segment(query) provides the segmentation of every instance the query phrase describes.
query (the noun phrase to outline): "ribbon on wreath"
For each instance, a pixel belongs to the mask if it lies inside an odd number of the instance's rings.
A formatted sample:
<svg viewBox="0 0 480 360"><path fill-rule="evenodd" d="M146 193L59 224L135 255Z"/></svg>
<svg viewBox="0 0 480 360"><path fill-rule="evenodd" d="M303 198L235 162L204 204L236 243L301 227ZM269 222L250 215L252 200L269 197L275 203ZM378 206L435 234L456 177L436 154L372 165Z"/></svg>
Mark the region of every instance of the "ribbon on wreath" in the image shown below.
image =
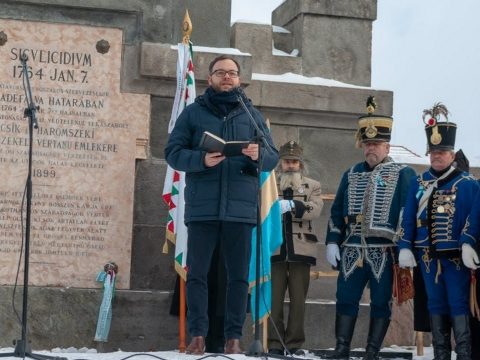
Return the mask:
<svg viewBox="0 0 480 360"><path fill-rule="evenodd" d="M118 272L118 266L113 262L109 262L104 266L104 270L97 275L96 282L102 282L104 290L102 301L99 312L95 336L94 341L101 342L107 342L112 318L112 303L115 293L115 285L116 275Z"/></svg>

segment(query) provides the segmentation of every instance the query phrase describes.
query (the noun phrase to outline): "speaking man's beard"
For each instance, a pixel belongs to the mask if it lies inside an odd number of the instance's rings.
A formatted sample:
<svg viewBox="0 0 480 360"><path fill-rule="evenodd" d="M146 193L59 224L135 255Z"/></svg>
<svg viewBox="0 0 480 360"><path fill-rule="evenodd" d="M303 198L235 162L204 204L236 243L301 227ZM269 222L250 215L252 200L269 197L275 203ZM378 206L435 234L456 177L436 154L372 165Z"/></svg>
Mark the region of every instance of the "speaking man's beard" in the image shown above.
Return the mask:
<svg viewBox="0 0 480 360"><path fill-rule="evenodd" d="M280 174L280 190L283 191L288 188L292 188L294 190L298 190L298 189L302 184L302 177L301 172L297 171L298 172L284 172Z"/></svg>

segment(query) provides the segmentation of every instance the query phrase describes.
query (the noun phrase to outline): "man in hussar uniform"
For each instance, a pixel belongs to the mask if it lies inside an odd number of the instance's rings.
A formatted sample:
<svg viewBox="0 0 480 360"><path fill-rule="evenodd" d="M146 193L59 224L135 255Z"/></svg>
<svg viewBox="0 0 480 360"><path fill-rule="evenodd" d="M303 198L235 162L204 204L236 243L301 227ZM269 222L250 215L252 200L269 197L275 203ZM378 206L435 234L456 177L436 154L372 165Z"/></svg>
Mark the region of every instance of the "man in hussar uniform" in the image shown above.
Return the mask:
<svg viewBox="0 0 480 360"><path fill-rule="evenodd" d="M427 294L435 359L440 360L451 359L451 331L453 327L458 360L471 360L471 345L469 323L469 302L470 268L475 269L476 254L473 248L475 242L473 238L461 235L479 187L478 182L470 175L452 166L455 158L454 146L457 124L448 121L448 109L438 102L430 109L424 111L424 119L431 167L421 175L412 179L401 225L399 245L399 263L401 267L413 267L419 264L425 284ZM442 116L447 121L440 121Z"/></svg>
<svg viewBox="0 0 480 360"><path fill-rule="evenodd" d="M480 263L478 254L480 253L480 190L473 204L471 212L468 218L461 237L461 242L470 244L475 243L476 254L472 255L472 257L476 270L472 272L472 276L475 276L476 286L471 288L470 297L470 307L472 316L470 320L471 339L475 339L471 344L471 359L480 359L480 342L477 340L480 339L480 308L479 304L480 294L480 268Z"/></svg>
<svg viewBox="0 0 480 360"><path fill-rule="evenodd" d="M393 121L392 117L373 115L376 107L373 97L369 97L367 104L368 115L360 117L357 135L357 145L363 149L365 160L353 166L343 174L331 211L326 239L328 263L339 269L337 284L336 320L335 325L336 346L334 352L326 357L332 359L349 359L350 345L359 309L359 303L366 284L370 283L370 322L366 350L364 359L377 359L381 346L390 323L394 256L397 226L400 212L404 204L410 179L416 174L413 169L405 165L394 162L389 156L391 132Z"/></svg>
<svg viewBox="0 0 480 360"><path fill-rule="evenodd" d="M478 254L480 253L480 190L472 206L472 209L462 233L461 242L474 243L476 252L473 256L474 263L476 270L472 272L472 276L475 276L475 280L478 285L480 282L480 262ZM480 298L480 285L472 286L471 283L470 298L470 304L471 314L470 323L471 339L480 339L480 307L478 301ZM456 168L464 171L469 172L469 163L468 159L461 149L455 153L455 160L453 164ZM471 341L471 359L480 359L480 341ZM464 237L468 237L466 239L462 239Z"/></svg>
<svg viewBox="0 0 480 360"><path fill-rule="evenodd" d="M283 344L291 354L301 355L304 351L300 349L305 341L304 323L305 303L310 281L310 267L316 265L316 259L318 251L318 241L312 225L312 220L319 217L323 204L321 197L321 186L319 182L305 176L305 169L303 155L303 149L296 141L289 141L280 148L280 161L278 172L280 203L282 211L283 242L279 250L271 257L272 267L272 308L271 315L275 325L269 327L268 347L271 354L284 355ZM284 323L283 308L285 295L287 288L289 293L289 299L288 324Z"/></svg>

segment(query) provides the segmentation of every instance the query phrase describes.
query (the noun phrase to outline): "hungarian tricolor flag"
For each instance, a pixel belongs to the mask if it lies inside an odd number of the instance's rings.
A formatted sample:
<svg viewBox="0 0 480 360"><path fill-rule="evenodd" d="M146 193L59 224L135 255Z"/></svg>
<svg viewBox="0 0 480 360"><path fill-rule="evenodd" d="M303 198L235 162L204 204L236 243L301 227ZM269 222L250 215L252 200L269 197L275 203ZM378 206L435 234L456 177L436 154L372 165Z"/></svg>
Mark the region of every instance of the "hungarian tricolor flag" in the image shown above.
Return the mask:
<svg viewBox="0 0 480 360"><path fill-rule="evenodd" d="M184 203L185 173L175 170L168 166L163 191L163 198L169 208L166 235L167 241L171 241L175 246L175 269L185 281L186 277L187 239L187 229L184 222ZM169 135L174 128L177 118L186 106L194 102L196 96L195 91L194 69L192 59L193 55L192 42L178 44L177 75L177 87L168 131ZM167 252L168 244L166 241L164 251Z"/></svg>

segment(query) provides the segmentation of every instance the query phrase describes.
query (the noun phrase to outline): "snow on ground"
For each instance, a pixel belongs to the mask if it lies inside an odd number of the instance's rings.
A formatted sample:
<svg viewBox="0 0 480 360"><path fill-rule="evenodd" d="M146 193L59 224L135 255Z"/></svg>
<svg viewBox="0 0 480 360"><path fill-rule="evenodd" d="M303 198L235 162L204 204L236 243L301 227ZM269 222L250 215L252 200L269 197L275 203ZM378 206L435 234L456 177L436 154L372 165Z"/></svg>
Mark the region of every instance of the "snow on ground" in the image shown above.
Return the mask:
<svg viewBox="0 0 480 360"><path fill-rule="evenodd" d="M143 360L147 359L174 360L197 360L211 358L242 360L253 359L258 357L251 357L243 355L207 354L203 356L186 355L177 351L148 352L142 353L122 352L122 351L107 353L98 353L93 349L88 349L84 348L80 349L71 348L65 349L56 348L51 351L33 351L34 354L53 356L58 358L61 357L71 360L124 360L128 359ZM433 360L433 352L431 347L425 347L424 352L424 356L413 356L413 360ZM384 351L410 351L415 353L415 347L405 347L391 346L393 347L381 349ZM307 359L319 360L321 358L307 352L306 356L296 356L295 359ZM3 353L10 353L15 350L12 348L0 348L0 358ZM18 359L18 357L10 356L12 357L4 357L1 359L11 360ZM452 360L456 358L454 353L452 353ZM360 359L351 357L351 360ZM267 360L267 357L262 358Z"/></svg>

